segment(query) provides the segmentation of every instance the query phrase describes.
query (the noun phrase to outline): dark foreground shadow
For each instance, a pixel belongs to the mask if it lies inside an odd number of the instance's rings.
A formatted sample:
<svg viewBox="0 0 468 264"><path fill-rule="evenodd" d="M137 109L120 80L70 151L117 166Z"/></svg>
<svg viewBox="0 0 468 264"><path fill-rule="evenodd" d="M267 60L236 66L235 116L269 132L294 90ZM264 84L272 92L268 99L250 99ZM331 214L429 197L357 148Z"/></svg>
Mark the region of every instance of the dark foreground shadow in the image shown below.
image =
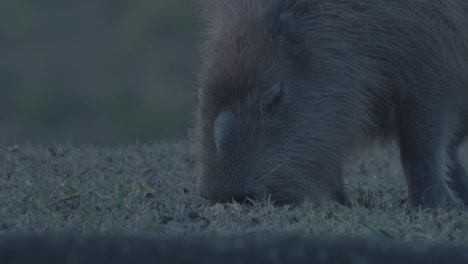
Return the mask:
<svg viewBox="0 0 468 264"><path fill-rule="evenodd" d="M39 235L8 235L0 237L0 263L6 264L15 263L46 263L51 264L58 263L62 264L75 263L179 263L413 263L468 263L468 249L444 246L418 246L381 240L361 240L345 238L308 238L287 236L283 237L255 237L251 236L230 238L212 237L199 237L165 236L150 238L145 238L122 236L100 236L41 234Z"/></svg>

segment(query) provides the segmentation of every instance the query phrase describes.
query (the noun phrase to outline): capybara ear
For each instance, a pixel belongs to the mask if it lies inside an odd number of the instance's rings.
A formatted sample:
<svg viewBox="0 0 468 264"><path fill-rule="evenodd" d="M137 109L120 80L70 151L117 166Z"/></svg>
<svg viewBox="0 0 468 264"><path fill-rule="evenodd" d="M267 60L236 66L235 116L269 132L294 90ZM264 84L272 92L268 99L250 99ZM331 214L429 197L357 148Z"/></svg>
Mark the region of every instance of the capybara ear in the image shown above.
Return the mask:
<svg viewBox="0 0 468 264"><path fill-rule="evenodd" d="M299 37L299 35L294 33L300 29L298 18L294 15L291 4L284 3L278 5L276 9L272 10L271 19L273 20L271 25L274 25L274 34L278 36L286 39Z"/></svg>
<svg viewBox="0 0 468 264"><path fill-rule="evenodd" d="M302 62L306 59L307 49L304 31L308 29L304 17L304 9L308 7L303 5L301 1L285 1L280 3L276 9L272 10L270 17L274 37L284 46L289 56L302 66L303 66Z"/></svg>

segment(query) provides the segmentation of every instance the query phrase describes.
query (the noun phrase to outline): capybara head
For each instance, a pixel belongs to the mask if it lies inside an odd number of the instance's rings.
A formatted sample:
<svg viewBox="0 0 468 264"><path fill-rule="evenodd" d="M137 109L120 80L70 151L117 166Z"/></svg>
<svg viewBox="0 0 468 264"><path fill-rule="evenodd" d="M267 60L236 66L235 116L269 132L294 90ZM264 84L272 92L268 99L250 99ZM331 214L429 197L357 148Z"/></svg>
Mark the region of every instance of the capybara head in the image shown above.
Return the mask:
<svg viewBox="0 0 468 264"><path fill-rule="evenodd" d="M313 86L317 85L316 93L320 93L321 85L307 78L313 67L307 45L308 39L301 31L301 25L294 13L302 12L301 7L279 1L257 1L240 0L214 4L207 9L211 10L209 39L203 49L204 54L199 86L195 134L196 172L200 194L206 199L223 202L235 200L243 202L246 198L261 199L267 198L280 203L298 203L306 198L316 202L327 200L343 202L342 189L338 190L341 180L336 177L315 177L320 174L331 175L340 175L339 161L333 154L334 147L340 144L340 140L334 140L330 132L337 129L328 115L327 109L335 107L326 98L310 92ZM308 110L311 106L317 109L312 113Z"/></svg>

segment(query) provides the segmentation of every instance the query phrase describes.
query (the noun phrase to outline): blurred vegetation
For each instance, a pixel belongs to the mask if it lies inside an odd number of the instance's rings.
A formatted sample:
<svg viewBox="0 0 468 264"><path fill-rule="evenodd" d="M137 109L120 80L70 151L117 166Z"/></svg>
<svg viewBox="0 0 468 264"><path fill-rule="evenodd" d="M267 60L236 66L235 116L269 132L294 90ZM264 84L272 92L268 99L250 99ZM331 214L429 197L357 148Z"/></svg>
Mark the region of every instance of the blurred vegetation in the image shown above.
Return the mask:
<svg viewBox="0 0 468 264"><path fill-rule="evenodd" d="M0 92L0 142L37 141L51 140L58 141L70 139L74 142L113 144L119 142L173 138L185 135L191 116L192 95L197 67L197 40L199 28L196 7L192 1L152 0L93 0L71 1L49 0L1 0L0 5Z"/></svg>

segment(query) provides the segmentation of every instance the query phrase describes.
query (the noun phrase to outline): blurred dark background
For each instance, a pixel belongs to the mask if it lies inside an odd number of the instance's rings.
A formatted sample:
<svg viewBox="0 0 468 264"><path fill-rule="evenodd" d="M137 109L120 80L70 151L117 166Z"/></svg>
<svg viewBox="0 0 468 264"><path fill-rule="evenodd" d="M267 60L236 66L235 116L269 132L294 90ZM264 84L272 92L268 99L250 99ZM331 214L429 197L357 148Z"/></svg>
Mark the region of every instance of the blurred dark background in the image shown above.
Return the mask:
<svg viewBox="0 0 468 264"><path fill-rule="evenodd" d="M112 144L171 139L185 137L190 122L197 68L199 59L198 48L201 27L194 1L185 0L8 0L0 0L0 144L7 144L29 142L64 141L81 144Z"/></svg>

